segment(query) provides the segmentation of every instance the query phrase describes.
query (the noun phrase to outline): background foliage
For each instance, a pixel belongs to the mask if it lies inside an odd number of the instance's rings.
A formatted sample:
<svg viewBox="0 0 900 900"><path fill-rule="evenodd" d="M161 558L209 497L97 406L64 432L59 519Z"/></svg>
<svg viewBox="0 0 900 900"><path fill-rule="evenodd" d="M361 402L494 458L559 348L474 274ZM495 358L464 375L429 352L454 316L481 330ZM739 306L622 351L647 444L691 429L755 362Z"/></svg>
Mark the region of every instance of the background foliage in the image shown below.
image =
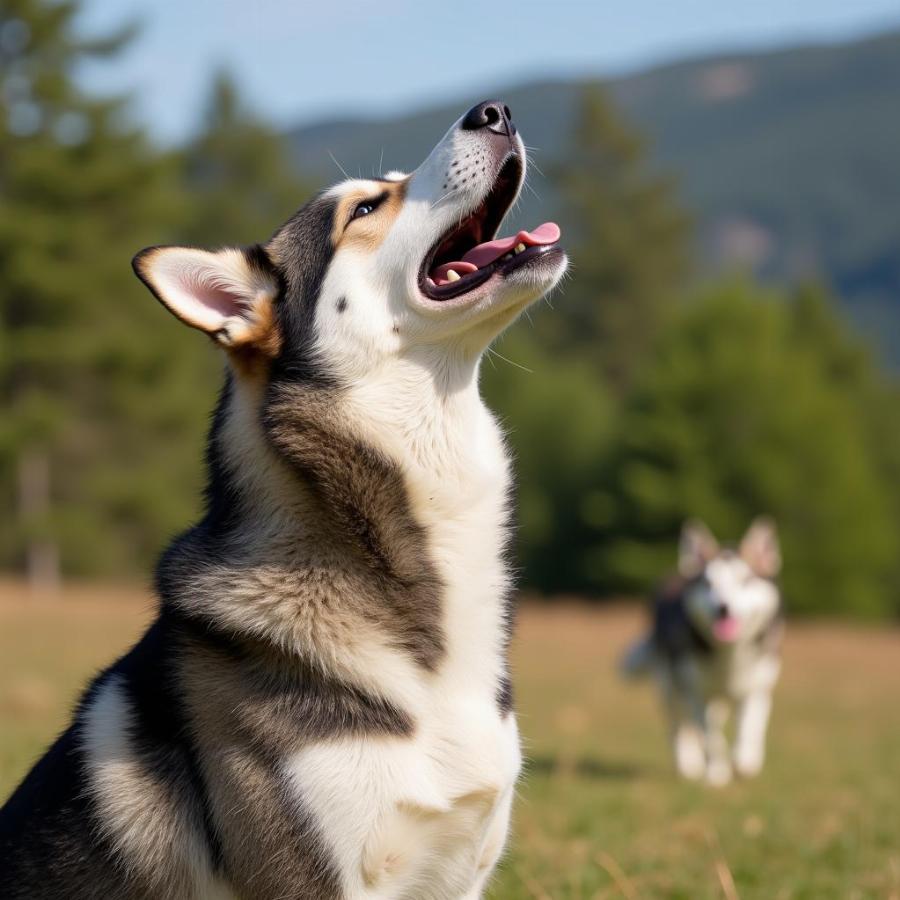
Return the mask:
<svg viewBox="0 0 900 900"><path fill-rule="evenodd" d="M797 279L773 257L759 272L769 279L764 288L749 274L710 277L707 262L716 235L690 224L718 201L696 190L696 172L666 142L667 152L694 185L686 193L654 159L645 141L601 87L571 91L546 178L573 257L572 276L562 291L514 328L483 365L484 390L506 424L518 459L522 584L548 594L577 591L598 597L645 590L669 566L679 525L687 515L704 517L722 538L735 539L758 512L775 514L783 531L787 599L793 611L887 618L900 614L900 398L895 378L848 324L843 296ZM213 351L162 311L133 277L127 262L138 248L161 241L212 245L264 239L321 181L318 171L298 169L283 138L249 114L225 72L213 80L206 117L187 146L161 151L128 118L128 98L99 99L81 95L71 76L86 56L127 51L127 34L87 42L74 37L75 1L6 0L0 11L0 232L0 567L46 579L63 575L144 575L169 536L189 523L198 508L202 441L221 366ZM812 225L804 217L789 219L793 233L828 235L826 260L860 270L856 245L830 239L845 232L867 190L813 189L818 204L834 200ZM877 41L863 79L873 99L858 116L883 105L891 65ZM882 271L895 272L900 224L889 217L858 240L878 244ZM758 188L760 222L779 222L778 191L767 183ZM718 180L741 185L750 150L730 145L735 168ZM656 104L662 124L697 119ZM379 141L359 131L353 141L377 159ZM854 158L876 173L881 165L863 145ZM833 282L861 303L849 276ZM422 140L435 141L450 114ZM783 65L766 78L792 75ZM640 121L648 111L630 102ZM883 278L873 296L887 296Z"/></svg>

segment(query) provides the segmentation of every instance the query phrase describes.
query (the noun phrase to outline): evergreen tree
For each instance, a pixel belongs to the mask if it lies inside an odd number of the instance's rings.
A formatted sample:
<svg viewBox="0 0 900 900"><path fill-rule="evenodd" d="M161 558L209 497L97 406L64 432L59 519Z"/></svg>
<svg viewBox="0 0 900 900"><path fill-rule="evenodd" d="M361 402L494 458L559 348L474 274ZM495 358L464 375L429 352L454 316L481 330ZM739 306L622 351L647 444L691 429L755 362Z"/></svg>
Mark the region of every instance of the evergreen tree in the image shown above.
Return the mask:
<svg viewBox="0 0 900 900"><path fill-rule="evenodd" d="M872 617L889 615L896 610L895 582L900 536L866 414L859 405L859 381L864 362L849 342L837 339L836 323L823 316L824 306L806 297L795 303L756 294L744 286L717 289L682 314L665 336L623 412L607 481L606 499L616 513L594 551L598 577L610 588L644 589L670 565L679 525L689 516L704 518L718 535L737 538L755 514L770 513L778 520L785 551L784 581L790 610L797 612L838 612Z"/></svg>
<svg viewBox="0 0 900 900"><path fill-rule="evenodd" d="M624 394L647 355L690 271L690 231L687 217L679 207L671 180L650 171L643 140L625 124L599 85L584 91L568 158L558 174L566 209L565 219L572 231L566 242L571 251L573 278L566 288L565 315L548 327L562 329L556 344L591 359L617 394Z"/></svg>
<svg viewBox="0 0 900 900"><path fill-rule="evenodd" d="M795 291L790 301L791 341L815 353L821 364L822 376L830 389L843 397L845 402L856 411L865 433L867 445L877 468L882 491L890 507L892 520L900 529L900 414L900 383L895 376L880 366L871 346L863 341L842 319L836 303L823 288L815 284L805 284ZM895 599L894 612L900 616L900 547L898 547L888 590Z"/></svg>
<svg viewBox="0 0 900 900"><path fill-rule="evenodd" d="M588 361L576 356L558 356L539 347L536 334L521 327L514 330L482 364L485 393L492 408L498 411L514 456L517 493L518 550L516 558L522 568L520 579L524 588L550 593L588 591L597 585L585 570L584 555L595 542L595 529L603 512L591 500L611 442L615 421L615 401Z"/></svg>
<svg viewBox="0 0 900 900"><path fill-rule="evenodd" d="M125 99L98 100L82 95L72 79L73 70L87 57L120 52L127 35L89 42L76 37L73 25L79 4L41 0L7 0L0 13L0 81L4 86L0 108L0 181L0 342L0 488L4 508L19 510L17 516L0 516L0 564L28 572L35 583L51 584L58 579L60 564L67 573L119 572L145 566L169 531L185 523L199 482L197 461L208 403L183 387L196 384L210 368L175 323L169 323L136 282L128 262L136 250L174 231L179 213L175 158L155 152L139 130L125 123Z"/></svg>
<svg viewBox="0 0 900 900"><path fill-rule="evenodd" d="M516 365L494 358L483 367L486 394L506 423L516 456L520 505L519 543L524 585L549 592L596 590L603 580L593 553L597 529L608 526L611 512L599 480L613 434L616 403L626 395L636 371L643 365L689 272L688 224L675 199L671 183L649 171L642 140L625 124L599 87L586 89L565 165L554 173L565 199L566 245L572 260L571 274L554 315L542 315L538 331L529 330L530 317L514 329L499 350Z"/></svg>
<svg viewBox="0 0 900 900"><path fill-rule="evenodd" d="M242 103L232 78L224 70L213 79L203 131L184 149L182 175L191 206L185 221L185 239L189 242L208 245L257 242L266 239L309 195L310 189L296 174L287 155L284 139L254 117Z"/></svg>
<svg viewBox="0 0 900 900"><path fill-rule="evenodd" d="M49 586L58 580L60 567L69 575L145 571L172 532L188 524L198 507L203 438L221 363L213 348L204 349L151 301L131 273L130 258L143 246L159 242L227 243L262 240L302 201L305 190L288 168L280 138L242 110L228 78L216 79L205 131L181 153L159 153L125 117L127 98L99 100L81 94L71 76L85 57L120 52L128 35L97 41L80 40L72 27L79 3L42 0L10 0L0 13L0 80L3 84L0 183L0 404L0 497L18 515L0 517L0 566L28 571L34 581Z"/></svg>

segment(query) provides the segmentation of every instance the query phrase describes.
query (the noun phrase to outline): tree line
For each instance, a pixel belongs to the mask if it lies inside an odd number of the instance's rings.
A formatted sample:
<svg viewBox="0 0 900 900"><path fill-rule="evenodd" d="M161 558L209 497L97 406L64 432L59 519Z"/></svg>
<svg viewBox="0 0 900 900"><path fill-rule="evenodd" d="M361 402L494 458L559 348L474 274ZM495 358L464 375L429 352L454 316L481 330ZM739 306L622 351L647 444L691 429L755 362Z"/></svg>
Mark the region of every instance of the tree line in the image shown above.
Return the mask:
<svg viewBox="0 0 900 900"><path fill-rule="evenodd" d="M523 587L549 595L565 592L597 597L644 592L671 564L678 528L684 516L704 517L716 532L737 537L753 516L766 511L779 519L785 551L785 590L792 610L887 618L900 612L900 424L897 383L836 313L827 292L816 284L765 289L738 275L710 281L699 264L690 221L672 178L654 171L642 140L598 88L585 91L566 164L548 172L565 198L563 221L573 271L560 292L514 327L483 364L483 388L508 429L519 472L519 555ZM6 0L0 15L0 504L0 569L50 585L60 577L142 576L168 538L195 518L200 500L202 446L222 360L162 313L136 281L127 264L136 249L160 241L207 245L263 240L313 189L289 160L281 136L247 111L227 74L214 77L204 121L184 146L161 151L131 118L128 98L96 98L79 91L74 73L84 59L127 51L128 34L83 40L73 27L78 1Z"/></svg>

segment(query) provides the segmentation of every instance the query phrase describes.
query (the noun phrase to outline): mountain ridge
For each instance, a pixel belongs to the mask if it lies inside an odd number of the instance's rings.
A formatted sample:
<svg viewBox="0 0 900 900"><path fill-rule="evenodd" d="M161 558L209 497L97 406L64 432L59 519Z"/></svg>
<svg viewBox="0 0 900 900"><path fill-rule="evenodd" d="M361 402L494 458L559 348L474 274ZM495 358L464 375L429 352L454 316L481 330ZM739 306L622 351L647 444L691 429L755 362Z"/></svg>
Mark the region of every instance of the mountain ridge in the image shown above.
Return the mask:
<svg viewBox="0 0 900 900"><path fill-rule="evenodd" d="M900 364L900 28L841 42L815 42L767 50L709 52L612 78L552 78L497 90L510 105L541 169L547 172L565 164L580 94L588 84L603 84L622 113L649 141L653 167L675 175L684 204L696 219L699 256L706 270L749 270L764 280L793 282L808 277L820 278L835 290L848 314L877 340L889 359ZM294 158L301 171L317 182L333 181L340 164L352 175L373 174L383 156L385 168L411 169L420 161L452 121L480 97L471 96L396 116L350 117L312 123L287 133ZM539 198L526 194L514 218L528 224L561 214L554 182L536 171L530 181Z"/></svg>

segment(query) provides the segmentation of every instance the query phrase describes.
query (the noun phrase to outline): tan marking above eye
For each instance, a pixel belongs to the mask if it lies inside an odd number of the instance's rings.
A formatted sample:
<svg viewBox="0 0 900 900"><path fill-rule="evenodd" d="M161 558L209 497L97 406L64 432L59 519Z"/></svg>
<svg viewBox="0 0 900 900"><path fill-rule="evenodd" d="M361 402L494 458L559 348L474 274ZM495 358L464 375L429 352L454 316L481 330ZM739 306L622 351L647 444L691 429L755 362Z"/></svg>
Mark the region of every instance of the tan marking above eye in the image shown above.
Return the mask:
<svg viewBox="0 0 900 900"><path fill-rule="evenodd" d="M384 239L400 212L406 193L407 181L401 182L380 182L381 191L358 188L350 191L340 199L336 207L332 237L335 248L352 246L369 251L374 251ZM374 201L381 196L385 197L371 213L354 219L352 214L358 205L367 201Z"/></svg>

